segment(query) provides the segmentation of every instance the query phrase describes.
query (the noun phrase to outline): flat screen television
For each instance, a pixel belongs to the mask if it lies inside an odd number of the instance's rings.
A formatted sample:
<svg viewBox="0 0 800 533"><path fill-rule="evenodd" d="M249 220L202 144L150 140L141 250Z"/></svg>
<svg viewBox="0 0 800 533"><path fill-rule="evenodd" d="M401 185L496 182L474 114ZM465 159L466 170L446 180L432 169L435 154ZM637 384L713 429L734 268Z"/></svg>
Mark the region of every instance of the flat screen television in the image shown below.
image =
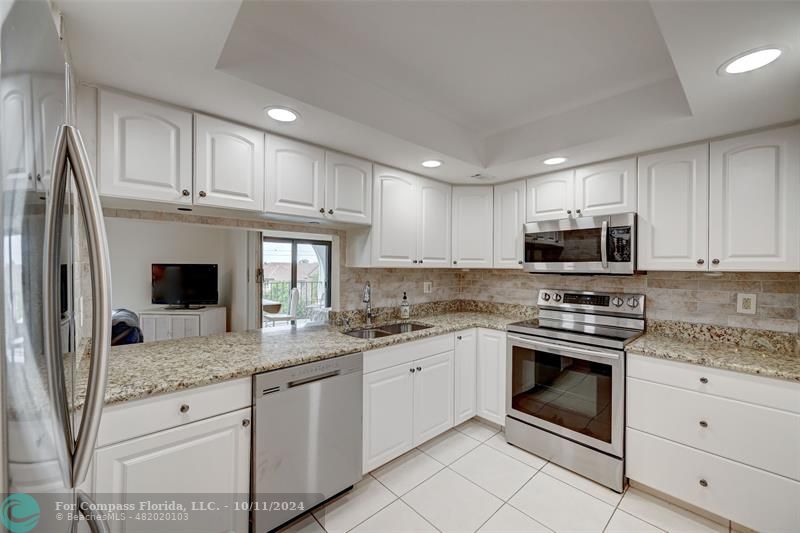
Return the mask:
<svg viewBox="0 0 800 533"><path fill-rule="evenodd" d="M152 304L164 304L174 308L187 308L218 304L218 265L214 264L152 264Z"/></svg>

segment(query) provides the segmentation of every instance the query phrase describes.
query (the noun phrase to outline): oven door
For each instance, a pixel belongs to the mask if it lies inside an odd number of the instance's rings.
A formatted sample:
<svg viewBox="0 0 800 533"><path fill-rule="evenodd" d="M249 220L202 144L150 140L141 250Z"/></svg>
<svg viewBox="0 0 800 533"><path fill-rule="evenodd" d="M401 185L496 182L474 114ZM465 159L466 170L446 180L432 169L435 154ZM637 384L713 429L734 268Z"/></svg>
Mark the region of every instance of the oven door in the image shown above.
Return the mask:
<svg viewBox="0 0 800 533"><path fill-rule="evenodd" d="M585 217L525 224L524 263L524 270L531 272L584 273L607 274L634 274L636 258L635 213L626 214L596 217Z"/></svg>
<svg viewBox="0 0 800 533"><path fill-rule="evenodd" d="M548 339L524 338L508 334L507 354L508 358L507 372L506 411L509 416L619 458L623 456L624 402L624 351L582 346Z"/></svg>

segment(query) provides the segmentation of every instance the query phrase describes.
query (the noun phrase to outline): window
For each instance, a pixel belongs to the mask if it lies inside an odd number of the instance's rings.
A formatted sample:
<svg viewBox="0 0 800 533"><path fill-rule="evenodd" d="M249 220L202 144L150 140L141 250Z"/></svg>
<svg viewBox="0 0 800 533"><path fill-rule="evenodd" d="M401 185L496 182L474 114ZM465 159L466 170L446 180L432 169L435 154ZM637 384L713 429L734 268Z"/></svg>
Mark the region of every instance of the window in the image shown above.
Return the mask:
<svg viewBox="0 0 800 533"><path fill-rule="evenodd" d="M264 237L262 248L262 266L263 270L262 299L263 326L290 320L303 321L316 318L315 314L331 306L331 290L332 246L331 242L299 239ZM293 314L290 308L290 296L293 288L298 288L298 302ZM286 315L283 319L278 315Z"/></svg>

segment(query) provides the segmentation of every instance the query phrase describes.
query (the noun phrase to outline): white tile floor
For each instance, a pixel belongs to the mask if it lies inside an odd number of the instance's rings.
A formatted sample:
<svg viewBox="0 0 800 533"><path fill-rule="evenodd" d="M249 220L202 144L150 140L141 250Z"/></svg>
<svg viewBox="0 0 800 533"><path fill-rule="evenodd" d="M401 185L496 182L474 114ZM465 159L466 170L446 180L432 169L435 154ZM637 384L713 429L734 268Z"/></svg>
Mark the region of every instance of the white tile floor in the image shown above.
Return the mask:
<svg viewBox="0 0 800 533"><path fill-rule="evenodd" d="M360 533L460 532L606 532L620 533L669 531L674 532L726 532L730 527L718 524L632 487L621 495L536 456L507 444L502 433L476 420L471 420L396 459L366 476L352 490L284 529L293 533L337 533L350 531Z"/></svg>

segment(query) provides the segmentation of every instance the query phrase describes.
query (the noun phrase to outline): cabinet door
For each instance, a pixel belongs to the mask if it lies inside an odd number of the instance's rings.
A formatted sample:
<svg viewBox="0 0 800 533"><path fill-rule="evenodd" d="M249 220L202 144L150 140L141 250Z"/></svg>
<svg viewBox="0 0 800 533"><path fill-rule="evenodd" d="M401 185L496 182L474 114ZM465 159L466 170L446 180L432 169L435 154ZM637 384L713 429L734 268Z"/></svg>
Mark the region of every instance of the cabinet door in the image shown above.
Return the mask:
<svg viewBox="0 0 800 533"><path fill-rule="evenodd" d="M493 257L493 188L488 185L478 187L453 187L453 265L460 267L491 268Z"/></svg>
<svg viewBox="0 0 800 533"><path fill-rule="evenodd" d="M564 219L569 218L574 209L574 171L567 170L550 174L529 178L526 182L526 218L528 222Z"/></svg>
<svg viewBox="0 0 800 533"><path fill-rule="evenodd" d="M800 271L800 225L798 221L798 207L800 203L800 125L710 143L709 254L712 260L710 270L789 271Z"/></svg>
<svg viewBox="0 0 800 533"><path fill-rule="evenodd" d="M94 462L94 491L100 497L111 495L123 502L126 494L170 494L180 499L180 495L207 494L228 500L216 502L220 510L206 513L190 513L188 522L180 523L185 530L208 532L247 532L249 517L247 512L234 510L233 502L248 498L250 478L250 426L251 409L247 408L95 450ZM137 522L136 531L162 531L159 521L149 523ZM111 521L112 531L122 531L123 521ZM224 505L229 505L228 511L223 511Z"/></svg>
<svg viewBox="0 0 800 533"><path fill-rule="evenodd" d="M522 269L524 256L524 224L526 220L525 207L525 180L494 186L494 247L493 268L499 268Z"/></svg>
<svg viewBox="0 0 800 533"><path fill-rule="evenodd" d="M63 78L55 77L35 76L32 81L33 111L36 144L35 149L37 190L48 191L52 173L51 168L57 130L65 121L66 106L65 101L65 86Z"/></svg>
<svg viewBox="0 0 800 533"><path fill-rule="evenodd" d="M414 434L414 446L419 445L453 427L454 423L454 385L453 363L454 351L444 353L418 360L413 363L415 371L414 378L413 418Z"/></svg>
<svg viewBox="0 0 800 533"><path fill-rule="evenodd" d="M368 225L372 223L372 186L373 174L372 163L367 161L334 152L326 152L325 193L325 204L326 216L337 221Z"/></svg>
<svg viewBox="0 0 800 533"><path fill-rule="evenodd" d="M171 338L174 339L199 336L200 332L200 317L195 315L196 316L175 316L169 317L171 324Z"/></svg>
<svg viewBox="0 0 800 533"><path fill-rule="evenodd" d="M417 216L418 190L417 186L419 178L407 173L387 168L376 166L374 186L374 213L372 233L372 265L378 267L410 267L416 264L412 262L417 260Z"/></svg>
<svg viewBox="0 0 800 533"><path fill-rule="evenodd" d="M575 170L575 214L579 216L594 216L632 212L636 212L636 160L632 158L582 167Z"/></svg>
<svg viewBox="0 0 800 533"><path fill-rule="evenodd" d="M451 259L451 202L452 186L432 180L420 178L418 192L418 213L417 254L415 258L423 267L449 267Z"/></svg>
<svg viewBox="0 0 800 533"><path fill-rule="evenodd" d="M325 153L322 149L303 143L267 134L266 141L266 211L275 213L304 216L314 218L322 218L324 210L324 161Z"/></svg>
<svg viewBox="0 0 800 533"><path fill-rule="evenodd" d="M707 270L710 262L708 256L708 144L705 143L642 157L638 159L638 267L643 270Z"/></svg>
<svg viewBox="0 0 800 533"><path fill-rule="evenodd" d="M414 375L411 371L412 367L407 364L403 364L363 375L363 442L364 474L413 448L414 444L413 435Z"/></svg>
<svg viewBox="0 0 800 533"><path fill-rule="evenodd" d="M182 204L192 204L192 114L184 110L153 102L107 91L99 90L98 95L99 188L101 195Z"/></svg>
<svg viewBox="0 0 800 533"><path fill-rule="evenodd" d="M195 174L194 201L196 205L201 205L257 211L263 211L264 201L264 150L265 136L263 132L207 116L195 114Z"/></svg>
<svg viewBox="0 0 800 533"><path fill-rule="evenodd" d="M506 361L506 336L504 332L485 329L478 329L477 366L477 414L487 420L501 425L505 425Z"/></svg>
<svg viewBox="0 0 800 533"><path fill-rule="evenodd" d="M34 190L34 138L32 127L31 83L29 76L13 76L2 79L0 83L0 102L2 106L0 110L0 132L3 136L0 140L0 160L2 167L3 188L7 190L24 189Z"/></svg>
<svg viewBox="0 0 800 533"><path fill-rule="evenodd" d="M456 337L454 357L454 424L457 425L473 417L477 412L477 329L471 329L456 333Z"/></svg>

